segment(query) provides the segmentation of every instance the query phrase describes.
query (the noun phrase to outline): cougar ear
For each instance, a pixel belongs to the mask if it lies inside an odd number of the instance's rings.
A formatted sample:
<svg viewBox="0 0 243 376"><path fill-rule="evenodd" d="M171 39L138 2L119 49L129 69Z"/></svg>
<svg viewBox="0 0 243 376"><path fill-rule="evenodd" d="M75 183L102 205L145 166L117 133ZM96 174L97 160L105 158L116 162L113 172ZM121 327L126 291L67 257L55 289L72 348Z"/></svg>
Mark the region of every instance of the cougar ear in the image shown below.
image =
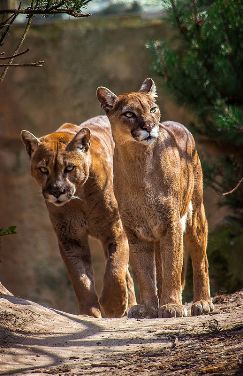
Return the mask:
<svg viewBox="0 0 243 376"><path fill-rule="evenodd" d="M157 91L156 86L154 82L151 78L146 78L142 84L139 90L141 92L145 92L149 94L154 98L158 97L157 96Z"/></svg>
<svg viewBox="0 0 243 376"><path fill-rule="evenodd" d="M74 150L86 151L89 149L90 143L90 138L91 134L89 129L87 128L82 128L74 137L66 147L66 150L69 151L76 151Z"/></svg>
<svg viewBox="0 0 243 376"><path fill-rule="evenodd" d="M30 158L35 150L36 152L36 150L40 144L40 140L33 135L33 134L26 130L22 130L21 133L21 138L24 144L25 144L26 150L29 156Z"/></svg>
<svg viewBox="0 0 243 376"><path fill-rule="evenodd" d="M105 87L98 87L96 93L98 99L101 104L101 107L108 113L111 108L112 108L117 97L115 94Z"/></svg>

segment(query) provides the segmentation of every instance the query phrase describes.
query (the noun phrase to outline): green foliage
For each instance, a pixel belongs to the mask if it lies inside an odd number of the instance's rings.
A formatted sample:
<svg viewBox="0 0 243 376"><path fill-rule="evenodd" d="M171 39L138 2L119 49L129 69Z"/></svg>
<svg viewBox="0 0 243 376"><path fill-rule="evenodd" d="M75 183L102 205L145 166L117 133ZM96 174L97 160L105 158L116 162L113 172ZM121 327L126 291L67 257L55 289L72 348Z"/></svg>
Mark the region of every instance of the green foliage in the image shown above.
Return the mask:
<svg viewBox="0 0 243 376"><path fill-rule="evenodd" d="M230 155L226 155L221 157L214 161L202 160L202 165L204 173L204 183L212 188L220 194L223 192L228 192L232 190L236 184L236 182L240 181L242 174L242 164L235 158ZM232 208L234 208L234 213L242 223L243 220L242 215L243 202L243 198L241 186L235 190L233 194L228 195L221 201L221 205L227 205Z"/></svg>
<svg viewBox="0 0 243 376"><path fill-rule="evenodd" d="M224 223L217 227L214 231L210 233L208 245L208 251L209 269L211 289L212 295L223 293L230 293L242 288L243 284L243 275L242 271L243 259L242 247L243 243L243 236L241 224L229 218ZM191 301L193 297L193 288L192 284L193 274L191 260L189 260L186 284L183 294L183 301Z"/></svg>
<svg viewBox="0 0 243 376"><path fill-rule="evenodd" d="M176 4L175 10L169 7L169 19L176 28L176 32L173 36L173 40L160 42L154 42L151 46L155 55L154 68L164 79L167 85L179 102L189 106L198 114L200 119L206 120L207 126L204 132L220 137L228 142L229 134L232 129L238 143L243 144L243 133L236 131L241 129L243 116L242 106L243 102L243 94L242 90L243 78L242 64L243 60L243 3L237 0L225 1L218 0L208 7L200 7L201 1L197 1L198 6L193 6L196 2L186 1L169 2Z"/></svg>
<svg viewBox="0 0 243 376"><path fill-rule="evenodd" d="M153 66L156 72L162 77L164 86L171 92L177 101L191 109L197 116L199 123L194 126L198 133L210 138L224 149L227 154L224 161L219 163L213 170L211 160L209 168L210 173L207 177L209 183L221 193L233 188L243 174L242 158L243 142L243 14L243 2L239 0L218 0L212 1L192 0L165 0L162 5L167 6L167 20L172 28L172 36L169 40L151 42L149 46L153 54ZM234 193L233 199L228 196L224 203L234 208L243 207L242 203L243 191L240 187L238 194Z"/></svg>
<svg viewBox="0 0 243 376"><path fill-rule="evenodd" d="M11 226L7 228L0 228L0 236L2 236L16 234L16 226Z"/></svg>
<svg viewBox="0 0 243 376"><path fill-rule="evenodd" d="M243 176L243 68L243 2L239 0L217 0L213 1L199 0L167 0L162 3L167 6L167 21L171 28L171 37L163 41L153 41L149 46L153 54L153 67L162 80L164 86L174 97L177 101L192 110L198 119L198 124L192 124L197 135L202 135L217 145L222 151L222 156L214 159L204 159L203 164L205 182L220 194L230 191ZM208 255L210 268L211 286L213 294L221 292L231 292L241 288L243 284L242 270L243 256L242 252L243 246L242 224L243 220L243 183L233 194L227 195L221 202L232 208L232 217L225 220L223 224L210 233L208 245ZM192 297L192 269L190 263L184 298L189 301Z"/></svg>
<svg viewBox="0 0 243 376"><path fill-rule="evenodd" d="M243 258L242 249L243 239L242 226L238 223L232 220L225 223L219 227L210 235L208 247L208 255L210 268L211 284L212 293L227 292L232 292L243 287L243 277L242 270Z"/></svg>

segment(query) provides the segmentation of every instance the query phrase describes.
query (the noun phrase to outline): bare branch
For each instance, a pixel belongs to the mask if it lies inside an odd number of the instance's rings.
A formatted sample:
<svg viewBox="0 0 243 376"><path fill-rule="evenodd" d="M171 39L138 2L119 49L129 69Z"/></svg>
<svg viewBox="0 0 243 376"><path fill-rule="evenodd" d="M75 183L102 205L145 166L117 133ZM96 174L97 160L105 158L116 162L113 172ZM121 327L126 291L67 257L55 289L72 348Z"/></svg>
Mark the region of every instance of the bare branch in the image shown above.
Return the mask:
<svg viewBox="0 0 243 376"><path fill-rule="evenodd" d="M38 0L32 0L28 7L21 8L21 2L20 0L18 8L6 9L0 9L0 15L6 13L7 17L0 25L0 30L2 30L0 37L0 46L2 46L4 41L10 30L10 28L18 15L23 14L27 16L27 21L25 29L23 34L15 50L10 56L5 56L5 52L0 52L0 69L2 66L3 71L0 77L0 83L3 81L9 68L12 67L42 67L45 61L38 61L27 63L13 63L14 59L19 56L23 55L29 51L29 48L19 53L19 51L23 44L30 27L32 19L34 15L49 15L66 14L75 18L86 17L90 16L90 14L86 14L81 12L77 6L71 6L72 2L69 2L65 0L61 0L53 2L48 0L44 7L42 2ZM3 60L10 60L7 62L1 62ZM85 0L83 3L86 4Z"/></svg>
<svg viewBox="0 0 243 376"><path fill-rule="evenodd" d="M0 63L0 67L42 67L44 63L45 62L41 60L41 61L34 62L30 63L15 63L9 64L11 63L3 64Z"/></svg>
<svg viewBox="0 0 243 376"><path fill-rule="evenodd" d="M19 53L17 53L13 55L6 57L5 56L3 57L0 56L0 60L6 60L18 57L19 56L26 54L28 51L29 53L29 48L27 48L27 49ZM3 52L1 53L0 54L0 55L4 55L5 53Z"/></svg>
<svg viewBox="0 0 243 376"><path fill-rule="evenodd" d="M15 50L13 55L18 54L19 52L19 50L23 44L27 34L31 25L32 20L32 16L30 16L27 23L23 34L21 39L20 40L16 49ZM5 67L0 77L0 81L1 83L4 79L8 70L9 66L12 65L14 58L15 57L12 57L9 62L7 66L6 64Z"/></svg>
<svg viewBox="0 0 243 376"><path fill-rule="evenodd" d="M3 27L10 25L8 23L8 21L9 21L16 15L12 14L10 16L1 23L0 24L0 28Z"/></svg>
<svg viewBox="0 0 243 376"><path fill-rule="evenodd" d="M10 18L8 18L6 22L11 21L5 25L2 25L1 28L4 28L6 25L6 28L4 32L2 34L0 38L0 45L1 47L3 43L2 43L8 33L11 26L15 20L18 14L17 13L13 14L12 15ZM21 3L20 3L18 8L17 11L19 11L21 6Z"/></svg>
<svg viewBox="0 0 243 376"><path fill-rule="evenodd" d="M66 8L50 9L42 9L38 8L34 9L26 8L28 9L24 9L18 10L16 9L0 10L0 14L12 13L13 14L23 14L31 16L38 14L48 15L49 14L64 14L64 13L78 18L81 17L87 17L91 15L88 13L83 13L72 10L74 9Z"/></svg>
<svg viewBox="0 0 243 376"><path fill-rule="evenodd" d="M222 194L224 195L222 196L225 196L232 193L236 190L238 189L238 188L242 182L243 181L243 177L242 177L235 187L230 191Z"/></svg>

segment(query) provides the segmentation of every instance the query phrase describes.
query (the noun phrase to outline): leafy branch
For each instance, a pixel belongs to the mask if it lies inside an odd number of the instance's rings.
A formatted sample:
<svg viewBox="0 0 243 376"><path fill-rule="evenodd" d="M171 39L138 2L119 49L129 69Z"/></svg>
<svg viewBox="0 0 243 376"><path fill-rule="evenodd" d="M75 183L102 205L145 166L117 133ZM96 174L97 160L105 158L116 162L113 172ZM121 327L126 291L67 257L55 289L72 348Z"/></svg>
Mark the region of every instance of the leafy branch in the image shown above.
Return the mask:
<svg viewBox="0 0 243 376"><path fill-rule="evenodd" d="M9 226L11 227L4 228L0 228L0 236L3 236L15 234L17 233L16 230L16 226Z"/></svg>

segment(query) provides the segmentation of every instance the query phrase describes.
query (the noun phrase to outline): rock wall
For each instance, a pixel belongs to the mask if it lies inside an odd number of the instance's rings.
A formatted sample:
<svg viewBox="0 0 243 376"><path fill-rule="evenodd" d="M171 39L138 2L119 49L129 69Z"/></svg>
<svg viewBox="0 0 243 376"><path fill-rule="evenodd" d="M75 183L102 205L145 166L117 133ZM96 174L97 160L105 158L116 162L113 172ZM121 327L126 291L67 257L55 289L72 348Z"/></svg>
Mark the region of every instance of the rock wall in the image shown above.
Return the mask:
<svg viewBox="0 0 243 376"><path fill-rule="evenodd" d="M33 26L24 45L30 48L30 52L21 61L45 60L45 66L41 68L11 68L0 88L0 158L1 162L0 177L0 227L17 225L17 235L0 237L0 280L14 294L67 311L76 312L76 301L58 250L57 242L51 227L45 206L39 189L31 177L29 171L29 162L19 136L21 129L27 129L39 136L52 131L66 121L77 123L102 112L95 96L96 87L100 85L109 86L115 93L137 89L146 76L151 76L150 63L150 56L145 44L152 39L161 38L168 32L160 20L142 19L135 17L115 17L99 18L91 17L86 20L63 21L58 23ZM159 101L163 119L171 119L186 123L190 117L183 108L176 107L166 95L159 90ZM92 243L97 274L97 287L100 291L104 260L102 253L97 243ZM211 222L215 222L215 197L208 193L207 200L211 209L209 215ZM10 43L17 44L17 39L24 30L20 27L16 27Z"/></svg>

